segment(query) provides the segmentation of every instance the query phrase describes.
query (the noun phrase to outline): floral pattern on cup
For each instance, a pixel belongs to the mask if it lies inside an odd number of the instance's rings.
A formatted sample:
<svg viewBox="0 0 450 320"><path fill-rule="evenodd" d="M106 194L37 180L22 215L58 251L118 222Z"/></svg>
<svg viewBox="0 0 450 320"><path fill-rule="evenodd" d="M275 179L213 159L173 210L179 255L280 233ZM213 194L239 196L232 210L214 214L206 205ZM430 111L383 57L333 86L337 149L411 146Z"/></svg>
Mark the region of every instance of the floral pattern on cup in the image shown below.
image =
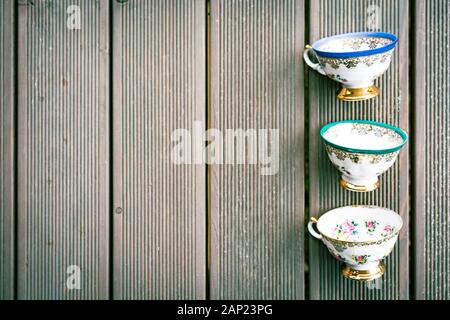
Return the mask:
<svg viewBox="0 0 450 320"><path fill-rule="evenodd" d="M384 127L379 126L365 123L353 123L352 126L352 132L354 132L358 134L359 135L367 135L371 133L372 133L377 137L381 138L383 137L387 137L389 141L398 143L398 144L402 143L402 137L397 133L391 129Z"/></svg>
<svg viewBox="0 0 450 320"><path fill-rule="evenodd" d="M337 224L334 231L336 238L339 239L347 238L352 235L356 235L358 232L357 228L356 228L359 224L352 220L344 220L344 222L340 224Z"/></svg>
<svg viewBox="0 0 450 320"><path fill-rule="evenodd" d="M358 264L363 264L367 263L368 259L371 256L369 255L352 255L352 260Z"/></svg>
<svg viewBox="0 0 450 320"><path fill-rule="evenodd" d="M390 225L385 225L381 233L382 238L383 237L387 237L391 235L395 232L395 229Z"/></svg>
<svg viewBox="0 0 450 320"><path fill-rule="evenodd" d="M377 63L384 63L388 59L390 59L392 52L390 51L386 53L376 54L366 56L351 58L334 58L318 56L321 65L325 68L327 63L331 68L336 70L340 68L345 68L349 69L356 68L359 64L363 64L368 67L369 67Z"/></svg>
<svg viewBox="0 0 450 320"><path fill-rule="evenodd" d="M376 270L376 277L380 276L381 268L378 269L374 266L380 266L381 261L391 252L398 239L398 233L402 226L402 218L395 212L389 209L375 206L352 205L333 209L321 215L319 219L315 218L311 218L307 227L312 236L321 240L333 257L346 265L346 269L350 273L344 273L343 276L358 280L371 280ZM368 278L351 277L350 274L365 274ZM337 236L343 236L344 234L349 236L345 239L337 239ZM388 236L383 238L382 233L393 232ZM369 233L368 229L373 232Z"/></svg>
<svg viewBox="0 0 450 320"><path fill-rule="evenodd" d="M325 145L325 148L328 154L330 155L334 154L338 160L344 161L348 158L352 163L359 164L368 163L373 164L377 164L382 162L388 163L397 157L399 151L383 154L372 154L352 153L348 152L338 149L332 147L328 145ZM337 167L342 172L345 167ZM345 174L351 175L350 171Z"/></svg>
<svg viewBox="0 0 450 320"><path fill-rule="evenodd" d="M367 220L369 221L365 221L365 226L368 233L372 233L376 231L377 227L379 224L380 223L375 220Z"/></svg>
<svg viewBox="0 0 450 320"><path fill-rule="evenodd" d="M326 75L333 80L335 80L339 82L344 82L342 83L348 82L348 80L344 78L343 78L338 74L328 74L330 75Z"/></svg>

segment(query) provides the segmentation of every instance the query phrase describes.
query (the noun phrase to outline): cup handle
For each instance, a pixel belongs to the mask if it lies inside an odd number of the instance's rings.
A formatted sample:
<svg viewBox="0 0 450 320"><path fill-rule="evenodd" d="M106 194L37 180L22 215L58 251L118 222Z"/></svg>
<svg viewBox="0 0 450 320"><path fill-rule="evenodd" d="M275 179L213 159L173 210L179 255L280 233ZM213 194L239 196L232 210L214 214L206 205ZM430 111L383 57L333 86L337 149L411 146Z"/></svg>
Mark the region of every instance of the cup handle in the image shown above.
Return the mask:
<svg viewBox="0 0 450 320"><path fill-rule="evenodd" d="M309 222L308 225L308 230L311 235L318 239L322 239L322 235L321 234L316 232L313 227L313 224L315 224L319 221L314 217L311 217Z"/></svg>
<svg viewBox="0 0 450 320"><path fill-rule="evenodd" d="M322 67L321 67L319 63L313 63L310 59L308 53L309 55L309 51L313 48L309 45L306 45L304 52L303 57L308 66L320 73L320 74L325 75L327 75L326 74Z"/></svg>

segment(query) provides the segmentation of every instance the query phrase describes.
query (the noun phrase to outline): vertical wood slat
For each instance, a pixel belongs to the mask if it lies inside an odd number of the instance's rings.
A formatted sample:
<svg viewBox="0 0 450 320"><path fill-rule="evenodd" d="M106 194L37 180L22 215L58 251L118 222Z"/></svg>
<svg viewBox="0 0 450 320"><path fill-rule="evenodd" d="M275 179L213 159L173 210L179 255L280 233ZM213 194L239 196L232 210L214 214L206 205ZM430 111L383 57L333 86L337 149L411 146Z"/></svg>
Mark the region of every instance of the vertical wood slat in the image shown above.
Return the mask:
<svg viewBox="0 0 450 320"><path fill-rule="evenodd" d="M113 179L114 197L114 299L202 299L206 297L206 165L177 165L172 162L171 154L174 143L170 135L177 129L192 130L194 120L205 122L206 98L206 38L206 15L205 1L200 0L170 1L153 1L135 0L121 4L114 1L113 62L114 145L113 149L114 175Z"/></svg>
<svg viewBox="0 0 450 320"><path fill-rule="evenodd" d="M109 90L108 86L109 24L109 1L71 0L51 1L36 0L32 3L19 1L19 90L18 211L18 295L20 299L108 299L108 286L109 170ZM81 30L72 30L67 27L67 8L71 5L79 5L81 17ZM66 269L72 265L79 265L81 285L79 290L68 290L66 283L69 276Z"/></svg>
<svg viewBox="0 0 450 320"><path fill-rule="evenodd" d="M14 167L14 89L13 85L14 81L14 3L13 0L0 1L0 300L13 299L14 295Z"/></svg>
<svg viewBox="0 0 450 320"><path fill-rule="evenodd" d="M211 299L300 299L304 297L304 254L303 245L304 171L303 64L301 58L304 41L304 1L213 1L211 3L211 91L210 126L225 135L225 129L279 129L279 172L273 175L261 175L262 165L213 164L210 169L211 251Z"/></svg>
<svg viewBox="0 0 450 320"><path fill-rule="evenodd" d="M449 253L450 239L450 222L449 215L450 205L449 196L450 188L448 180L450 153L450 130L448 124L450 120L450 56L448 52L450 44L450 2L446 0L437 1L417 1L415 10L416 18L415 47L415 108L414 112L415 130L415 155L414 164L415 178L414 189L415 209L414 213L415 221L415 299L450 299L450 257Z"/></svg>
<svg viewBox="0 0 450 320"><path fill-rule="evenodd" d="M340 265L328 252L323 244L314 239L310 239L310 283L312 299L407 299L409 290L408 249L408 145L403 149L394 167L380 177L380 189L372 192L359 194L346 191L339 186L338 181L339 174L329 161L320 139L319 131L322 126L329 122L348 119L366 119L380 121L398 126L408 132L408 60L408 24L409 10L407 1L397 1L393 2L384 0L368 1L321 0L311 2L310 15L311 19L310 38L311 43L321 38L341 33L368 30L377 30L395 33L399 36L399 42L394 54L390 68L377 82L381 92L380 97L362 102L343 102L336 99L338 84L310 70L309 74L310 120L310 214L314 216L320 215L333 208L353 204L362 204L379 205L393 209L401 215L404 221L404 225L399 237L399 241L390 257L386 259L386 272L381 281L367 284L345 279L340 275ZM370 6L378 7L379 27L370 24L374 17L369 14Z"/></svg>

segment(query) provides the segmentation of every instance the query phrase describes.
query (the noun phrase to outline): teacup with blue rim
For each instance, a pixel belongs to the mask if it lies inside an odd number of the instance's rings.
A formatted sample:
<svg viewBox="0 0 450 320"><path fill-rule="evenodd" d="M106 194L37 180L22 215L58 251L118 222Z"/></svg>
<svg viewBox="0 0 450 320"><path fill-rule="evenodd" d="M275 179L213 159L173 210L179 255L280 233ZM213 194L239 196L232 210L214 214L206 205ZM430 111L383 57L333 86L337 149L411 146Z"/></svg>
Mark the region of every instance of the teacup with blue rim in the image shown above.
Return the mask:
<svg viewBox="0 0 450 320"><path fill-rule="evenodd" d="M394 164L401 149L408 139L407 134L402 130L396 127L380 122L361 120L346 120L344 121L332 122L322 127L320 134L325 145L326 151L332 163L341 173L340 183L342 187L352 191L363 192L371 191L377 189L379 185L378 177L387 170Z"/></svg>
<svg viewBox="0 0 450 320"><path fill-rule="evenodd" d="M374 80L381 76L389 67L391 61L391 57L398 40L397 36L391 33L379 32L357 32L337 35L321 39L313 43L312 46L307 45L304 54L304 60L310 67L322 74L342 84L343 88L338 94L339 99L347 101L355 101L373 98L379 94L379 90L374 84ZM314 63L310 58L308 54L312 50L319 63Z"/></svg>

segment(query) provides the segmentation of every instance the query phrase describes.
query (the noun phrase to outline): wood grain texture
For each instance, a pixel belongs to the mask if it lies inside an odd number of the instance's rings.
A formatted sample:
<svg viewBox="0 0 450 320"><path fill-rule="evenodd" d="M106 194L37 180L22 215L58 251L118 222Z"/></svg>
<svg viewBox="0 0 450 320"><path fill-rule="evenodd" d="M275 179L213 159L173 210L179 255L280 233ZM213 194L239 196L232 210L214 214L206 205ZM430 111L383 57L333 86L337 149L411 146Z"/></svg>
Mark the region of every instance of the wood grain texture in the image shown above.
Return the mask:
<svg viewBox="0 0 450 320"><path fill-rule="evenodd" d="M108 299L109 211L109 70L109 1L73 0L37 0L32 3L19 2L19 77L18 198L18 298L23 299ZM69 29L67 22L69 15L66 11L70 5L76 5L80 8L81 29ZM66 284L69 277L68 268L73 265L80 267L80 288L69 290Z"/></svg>
<svg viewBox="0 0 450 320"><path fill-rule="evenodd" d="M310 286L312 299L407 299L409 295L409 273L408 262L409 238L408 145L404 147L394 167L381 176L381 184L379 189L373 192L359 194L343 190L338 183L339 173L332 167L321 142L319 132L320 128L329 122L348 119L365 119L385 122L409 131L408 54L409 39L408 31L409 9L408 1L396 1L322 0L311 1L310 14L310 43L324 37L342 33L369 30L377 30L395 33L400 38L389 70L376 82L382 92L379 97L363 102L343 102L336 99L338 84L310 69L308 73L309 77L310 118L310 215L319 216L332 208L354 204L366 204L383 206L394 210L402 216L404 225L393 253L386 260L387 271L381 280L374 283L362 283L344 279L340 274L340 265L328 252L322 243L314 239L310 239ZM374 19L372 12L375 7L378 13L378 19Z"/></svg>
<svg viewBox="0 0 450 320"><path fill-rule="evenodd" d="M226 129L277 129L279 133L279 171L272 175L262 175L262 164L249 164L249 158L242 164L213 164L210 168L211 256L211 299L300 299L304 297L304 261L303 238L304 183L304 116L303 65L301 57L304 40L304 2L295 0L283 1L213 1L211 3L211 93L210 126L224 134ZM240 151L251 150L249 144ZM231 150L224 150L224 157ZM259 140L265 133L259 132Z"/></svg>
<svg viewBox="0 0 450 320"><path fill-rule="evenodd" d="M414 165L415 181L414 185L415 213L415 232L414 236L415 252L415 299L450 299L450 220L449 216L450 204L449 197L450 187L448 178L450 155L449 127L450 115L450 56L448 52L450 44L450 2L446 0L416 2L415 57L415 103L414 116L415 132Z"/></svg>
<svg viewBox="0 0 450 320"><path fill-rule="evenodd" d="M14 100L14 46L14 0L6 0L0 2L0 300L12 299L14 296L14 182Z"/></svg>
<svg viewBox="0 0 450 320"><path fill-rule="evenodd" d="M188 0L154 1L137 0L124 3L114 3L114 52L113 56L114 128L114 175L113 179L114 197L114 299L204 299L206 295L206 168L204 164L174 164L171 155L175 142L171 136L176 129L193 130L194 121L201 121L205 126L206 102L206 13L205 2L200 0Z"/></svg>

